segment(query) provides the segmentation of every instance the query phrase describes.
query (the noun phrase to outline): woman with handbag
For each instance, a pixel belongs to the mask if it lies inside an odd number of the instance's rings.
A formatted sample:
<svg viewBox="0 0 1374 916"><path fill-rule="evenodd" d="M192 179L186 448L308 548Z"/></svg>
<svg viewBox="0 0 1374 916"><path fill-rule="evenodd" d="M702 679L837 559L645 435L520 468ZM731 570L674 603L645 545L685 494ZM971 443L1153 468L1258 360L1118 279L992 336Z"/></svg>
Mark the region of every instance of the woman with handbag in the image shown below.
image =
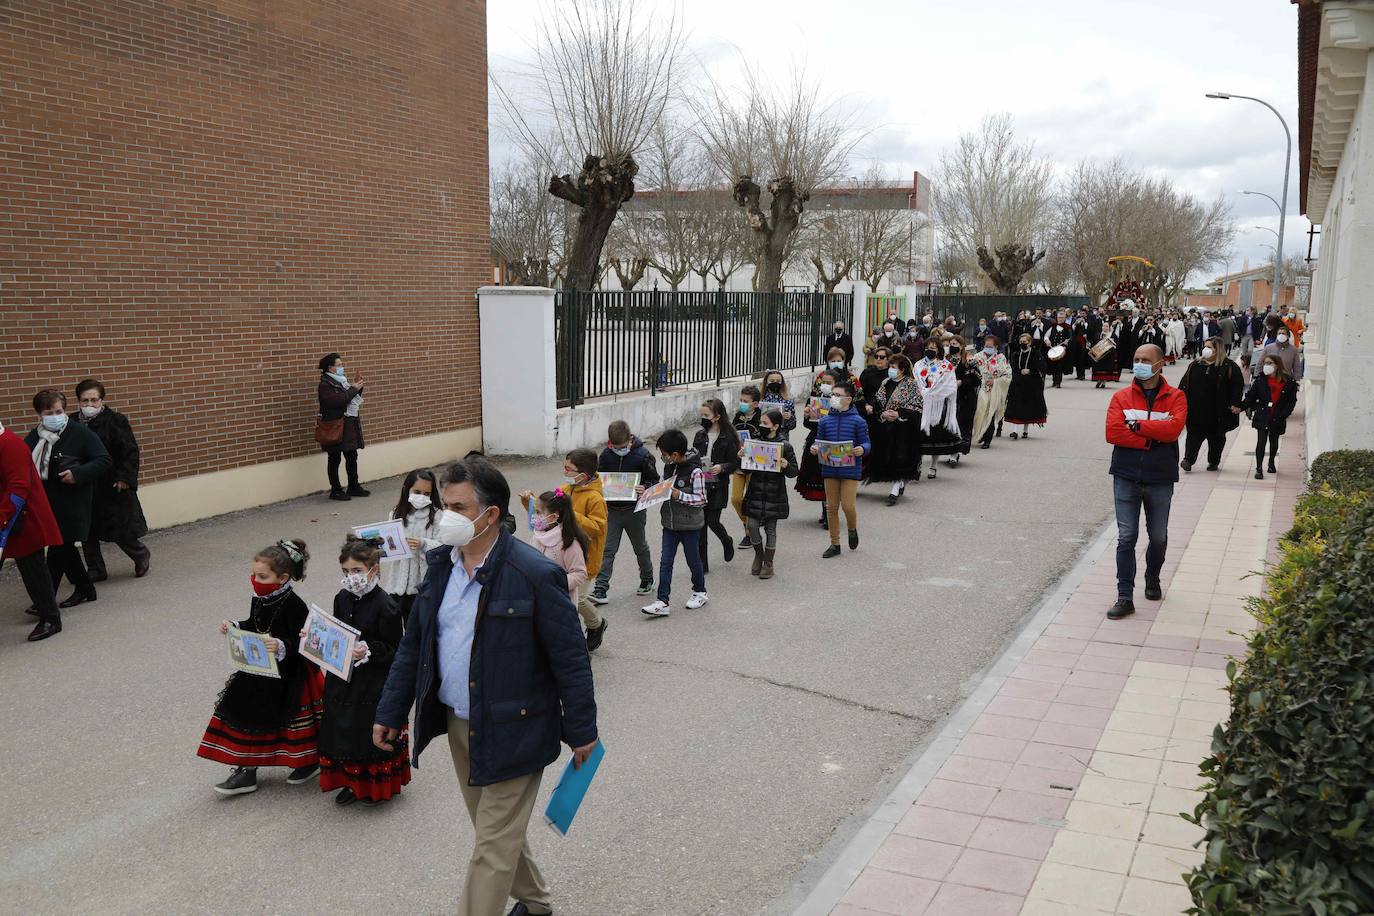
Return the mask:
<svg viewBox="0 0 1374 916"><path fill-rule="evenodd" d="M356 453L365 447L359 415L360 407L363 401L363 384L361 378L355 377L353 384L349 383L340 353L330 353L319 361L321 377L318 387L319 411L315 434L316 440L328 457L327 471L330 485L329 499L347 501L354 496L363 497L369 496L371 492L360 486ZM339 467L341 457L345 464L348 480L347 490L340 484Z"/></svg>

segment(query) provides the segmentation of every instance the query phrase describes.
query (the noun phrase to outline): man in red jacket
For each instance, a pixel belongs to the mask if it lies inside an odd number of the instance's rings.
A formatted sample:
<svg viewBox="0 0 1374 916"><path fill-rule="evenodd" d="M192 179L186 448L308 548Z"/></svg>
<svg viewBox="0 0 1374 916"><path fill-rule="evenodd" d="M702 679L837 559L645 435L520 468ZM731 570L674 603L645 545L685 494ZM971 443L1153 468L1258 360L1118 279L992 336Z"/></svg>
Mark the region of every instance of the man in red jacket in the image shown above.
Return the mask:
<svg viewBox="0 0 1374 916"><path fill-rule="evenodd" d="M60 615L54 589L45 560L44 548L62 544L60 531L49 506L45 490L29 449L20 438L0 424L0 560L13 558L40 620L28 637L28 641L39 641L61 631Z"/></svg>
<svg viewBox="0 0 1374 916"><path fill-rule="evenodd" d="M1187 405L1185 393L1167 383L1162 374L1164 355L1160 347L1147 343L1134 351L1133 384L1112 396L1106 419L1106 438L1114 447L1110 471L1114 478L1115 511L1118 528L1117 565L1118 599L1107 613L1108 619L1119 619L1134 613L1133 595L1136 571L1136 549L1142 507L1145 515L1148 543L1146 552L1145 599L1155 601L1162 599L1160 576L1167 549L1167 527L1174 485L1178 480L1179 455L1177 442L1186 425Z"/></svg>

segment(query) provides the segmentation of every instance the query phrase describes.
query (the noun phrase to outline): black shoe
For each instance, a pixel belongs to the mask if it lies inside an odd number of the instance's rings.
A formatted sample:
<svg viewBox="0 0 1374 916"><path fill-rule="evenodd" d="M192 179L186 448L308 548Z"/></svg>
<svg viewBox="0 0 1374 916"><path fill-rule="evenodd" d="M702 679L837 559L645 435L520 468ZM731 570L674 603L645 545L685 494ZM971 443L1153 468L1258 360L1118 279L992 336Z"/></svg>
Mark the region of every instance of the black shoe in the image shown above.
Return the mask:
<svg viewBox="0 0 1374 916"><path fill-rule="evenodd" d="M1206 468L1207 471L1212 472L1218 471L1219 467L1217 464L1209 464Z"/></svg>
<svg viewBox="0 0 1374 916"><path fill-rule="evenodd" d="M1106 615L1108 619L1117 620L1135 613L1133 602L1128 599L1118 599L1116 603L1109 609Z"/></svg>
<svg viewBox="0 0 1374 916"><path fill-rule="evenodd" d="M1018 432L1013 432L1009 434L1009 438L1014 441L1018 439Z"/></svg>
<svg viewBox="0 0 1374 916"><path fill-rule="evenodd" d="M722 542L724 557L725 562L730 562L733 560L735 553L735 547L733 541L729 539L727 539Z"/></svg>
<svg viewBox="0 0 1374 916"><path fill-rule="evenodd" d="M828 528L828 517L823 514L818 523L822 528Z"/></svg>
<svg viewBox="0 0 1374 916"><path fill-rule="evenodd" d="M250 793L257 790L256 767L235 767L227 779L213 787L218 794L229 796Z"/></svg>
<svg viewBox="0 0 1374 916"><path fill-rule="evenodd" d="M990 442L982 442L980 445L980 449L990 449Z"/></svg>
<svg viewBox="0 0 1374 916"><path fill-rule="evenodd" d="M136 578L142 578L148 574L150 567L150 552L140 560L135 561L134 574Z"/></svg>
<svg viewBox="0 0 1374 916"><path fill-rule="evenodd" d="M1264 480L1263 473L1258 467L1255 473L1254 479L1259 480Z"/></svg>
<svg viewBox="0 0 1374 916"><path fill-rule="evenodd" d="M108 579L108 575L107 571L103 569L97 570L88 568L88 577L92 583L105 581Z"/></svg>
<svg viewBox="0 0 1374 916"><path fill-rule="evenodd" d="M31 605L25 609L24 612L27 615L35 617L39 616L37 609L35 605Z"/></svg>
<svg viewBox="0 0 1374 916"><path fill-rule="evenodd" d="M351 497L367 497L371 495L370 491L360 486L350 486L347 491L347 495Z"/></svg>
<svg viewBox="0 0 1374 916"><path fill-rule="evenodd" d="M1267 472L1270 474L1276 474L1277 470L1275 464L1271 461L1267 466Z"/></svg>
<svg viewBox="0 0 1374 916"><path fill-rule="evenodd" d="M851 551L856 550L859 544L859 535L856 529L853 529L848 531L848 544Z"/></svg>
<svg viewBox="0 0 1374 916"><path fill-rule="evenodd" d="M886 506L891 507L896 505L899 499L898 495L894 494L889 494L886 499Z"/></svg>
<svg viewBox="0 0 1374 916"><path fill-rule="evenodd" d="M343 501L350 501L352 497L342 490L331 490L328 497L330 500Z"/></svg>
<svg viewBox="0 0 1374 916"><path fill-rule="evenodd" d="M1158 580L1151 581L1147 579L1145 585L1144 592L1144 596L1147 600L1154 601L1158 601L1162 599L1162 590L1161 585Z"/></svg>
<svg viewBox="0 0 1374 916"><path fill-rule="evenodd" d="M29 634L26 641L33 642L40 641L61 632L61 624L49 621L40 621Z"/></svg>
<svg viewBox="0 0 1374 916"><path fill-rule="evenodd" d="M750 549L753 545L750 536L747 534L738 541L736 546L740 549Z"/></svg>
<svg viewBox="0 0 1374 916"><path fill-rule="evenodd" d="M334 800L336 805L343 806L349 805L357 801L357 795L348 787L343 787L337 794Z"/></svg>
<svg viewBox="0 0 1374 916"><path fill-rule="evenodd" d="M286 780L289 785L297 785L305 783L316 777L320 770L320 765L318 763L296 768L291 771Z"/></svg>
<svg viewBox="0 0 1374 916"><path fill-rule="evenodd" d="M506 916L552 916L552 910L545 914L534 914L529 910L525 904L521 902L517 902L513 908L509 912Z"/></svg>
<svg viewBox="0 0 1374 916"><path fill-rule="evenodd" d="M77 591L63 601L59 603L59 607L65 609L74 607L86 602L96 600L98 595L93 591L87 595Z"/></svg>
<svg viewBox="0 0 1374 916"><path fill-rule="evenodd" d="M1191 473L1192 468L1194 463L1189 460L1185 459L1180 463L1180 467L1186 472Z"/></svg>
<svg viewBox="0 0 1374 916"><path fill-rule="evenodd" d="M833 558L841 555L841 547L837 544L831 544L822 555L822 558Z"/></svg>
<svg viewBox="0 0 1374 916"><path fill-rule="evenodd" d="M589 653L596 651L602 643L606 631L610 622L604 616L602 622L599 627L587 631L586 636L587 649Z"/></svg>

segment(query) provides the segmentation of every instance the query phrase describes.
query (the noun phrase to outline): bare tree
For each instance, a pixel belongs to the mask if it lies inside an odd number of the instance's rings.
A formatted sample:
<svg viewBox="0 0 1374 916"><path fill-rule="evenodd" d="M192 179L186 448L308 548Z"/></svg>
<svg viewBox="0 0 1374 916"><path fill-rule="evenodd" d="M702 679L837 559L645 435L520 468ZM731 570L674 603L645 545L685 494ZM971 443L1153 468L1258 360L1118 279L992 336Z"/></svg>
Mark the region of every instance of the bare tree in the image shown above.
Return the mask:
<svg viewBox="0 0 1374 916"><path fill-rule="evenodd" d="M893 206L893 195L883 192L883 187L893 185L886 178L882 165L876 162L863 175L854 208L857 225L857 275L872 289L876 289L884 278L908 257L914 236L919 227L916 213L905 206Z"/></svg>
<svg viewBox="0 0 1374 916"><path fill-rule="evenodd" d="M647 220L638 215L626 212L617 219L607 237L604 250L606 264L613 269L623 290L633 290L642 279L649 266L653 248L653 239Z"/></svg>
<svg viewBox="0 0 1374 916"><path fill-rule="evenodd" d="M780 290L787 259L796 252L795 236L813 189L839 175L858 137L850 120L835 103L823 102L819 86L798 72L784 88L776 88L748 69L743 86L729 89L715 84L709 98L699 104L697 114L703 145L719 172L732 183L734 201L743 209L757 242L756 288L765 291Z"/></svg>
<svg viewBox="0 0 1374 916"><path fill-rule="evenodd" d="M942 289L962 293L974 285L970 265L964 256L945 240L938 248L933 264L934 276L937 286Z"/></svg>
<svg viewBox="0 0 1374 916"><path fill-rule="evenodd" d="M828 293L834 292L839 283L850 277L858 258L858 223L856 211L846 208L828 207L807 211L798 238L807 260L816 271L819 284Z"/></svg>
<svg viewBox="0 0 1374 916"><path fill-rule="evenodd" d="M935 185L936 204L943 231L956 251L965 258L980 265L999 292L1014 293L1025 275L1045 254L1036 252L1032 243L1044 235L1052 194L1053 164L1036 156L1033 143L1018 143L1010 114L985 117L976 131L962 134L953 149L942 152Z"/></svg>
<svg viewBox="0 0 1374 916"><path fill-rule="evenodd" d="M563 211L566 205L552 198L545 192L539 168L535 163L523 159L492 175L491 190L491 244L494 258L505 266L510 276L521 285L548 286L555 266L561 255Z"/></svg>
<svg viewBox="0 0 1374 916"><path fill-rule="evenodd" d="M601 256L607 235L623 203L632 197L639 168L636 158L670 103L682 54L683 37L679 16L640 17L636 0L571 0L546 8L537 29L534 66L524 73L524 87L493 82L519 140L553 171L561 163L581 161L578 173L553 174L548 183L548 192L580 209L563 280L568 289L592 290L602 270Z"/></svg>

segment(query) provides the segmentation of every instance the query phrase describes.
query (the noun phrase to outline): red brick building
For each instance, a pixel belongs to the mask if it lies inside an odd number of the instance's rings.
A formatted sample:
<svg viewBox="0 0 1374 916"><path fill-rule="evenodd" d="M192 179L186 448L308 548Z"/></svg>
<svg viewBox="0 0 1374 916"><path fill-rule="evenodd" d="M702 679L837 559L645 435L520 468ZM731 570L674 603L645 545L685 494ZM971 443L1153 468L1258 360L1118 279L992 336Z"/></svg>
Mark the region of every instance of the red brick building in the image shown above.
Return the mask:
<svg viewBox="0 0 1374 916"><path fill-rule="evenodd" d="M39 387L64 388L91 374L106 382L109 403L130 414L144 449L145 506L156 525L324 488L324 467L312 438L318 358L336 349L365 381L363 476L373 478L448 457L480 442L479 372L476 288L489 282L486 23L483 0L20 0L0 5L0 68L5 75L0 137L0 420L19 430L34 424L29 401Z"/></svg>

